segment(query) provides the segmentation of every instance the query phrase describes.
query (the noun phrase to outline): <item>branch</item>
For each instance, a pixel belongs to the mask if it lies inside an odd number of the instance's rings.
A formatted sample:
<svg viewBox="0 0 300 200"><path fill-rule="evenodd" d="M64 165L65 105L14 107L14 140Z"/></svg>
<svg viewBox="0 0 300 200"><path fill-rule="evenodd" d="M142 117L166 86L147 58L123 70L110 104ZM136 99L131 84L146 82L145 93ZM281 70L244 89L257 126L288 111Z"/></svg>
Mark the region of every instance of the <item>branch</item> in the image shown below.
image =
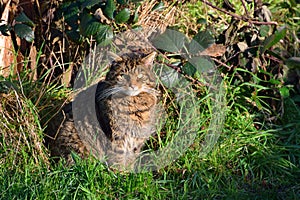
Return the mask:
<svg viewBox="0 0 300 200"><path fill-rule="evenodd" d="M249 17L249 13L247 9L245 4L245 0L241 0L243 7L247 16L248 17Z"/></svg>
<svg viewBox="0 0 300 200"><path fill-rule="evenodd" d="M251 19L247 17L238 15L234 13L227 11L216 6L215 6L209 2L205 0L201 0L201 2L202 2L213 8L217 10L233 17L238 20L245 21L245 22L249 22L250 24L263 25L278 25L278 23L273 21L269 22L254 21Z"/></svg>

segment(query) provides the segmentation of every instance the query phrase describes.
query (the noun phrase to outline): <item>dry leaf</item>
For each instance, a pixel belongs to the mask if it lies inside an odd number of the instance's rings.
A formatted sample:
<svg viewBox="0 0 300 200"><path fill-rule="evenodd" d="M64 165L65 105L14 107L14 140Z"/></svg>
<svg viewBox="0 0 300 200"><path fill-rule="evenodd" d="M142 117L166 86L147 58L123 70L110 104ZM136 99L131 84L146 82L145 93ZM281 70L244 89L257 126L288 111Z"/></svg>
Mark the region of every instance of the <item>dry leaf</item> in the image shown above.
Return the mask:
<svg viewBox="0 0 300 200"><path fill-rule="evenodd" d="M213 44L206 49L199 54L201 55L205 55L213 57L218 57L223 55L226 51L226 47L224 45L220 44Z"/></svg>

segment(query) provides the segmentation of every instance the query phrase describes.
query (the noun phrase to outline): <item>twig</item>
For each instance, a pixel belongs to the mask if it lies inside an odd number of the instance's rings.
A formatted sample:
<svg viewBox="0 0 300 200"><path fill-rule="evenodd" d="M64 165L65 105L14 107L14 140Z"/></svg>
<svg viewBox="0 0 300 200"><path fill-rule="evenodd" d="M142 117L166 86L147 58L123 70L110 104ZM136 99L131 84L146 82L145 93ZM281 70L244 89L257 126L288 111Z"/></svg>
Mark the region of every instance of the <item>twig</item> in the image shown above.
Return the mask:
<svg viewBox="0 0 300 200"><path fill-rule="evenodd" d="M230 71L232 67L233 66L228 66L228 65L222 62L215 58L210 58L219 64L219 66L217 68L220 66L223 66L229 69Z"/></svg>
<svg viewBox="0 0 300 200"><path fill-rule="evenodd" d="M248 17L249 17L249 13L247 9L245 4L245 0L241 0L243 7L247 16Z"/></svg>
<svg viewBox="0 0 300 200"><path fill-rule="evenodd" d="M195 83L202 87L205 86L209 86L209 84L205 83L207 84L205 84L201 82L197 79L195 79L192 77L188 75L184 72L183 72L181 68L177 66L163 62L158 62L159 64L163 64L173 69L180 74L183 75L183 76L194 84Z"/></svg>
<svg viewBox="0 0 300 200"><path fill-rule="evenodd" d="M239 51L235 53L235 54L231 56L226 60L223 62L226 63L230 61L234 58L240 54L245 52L245 49L244 51ZM249 47L246 49L247 50L255 48L258 48L260 46L256 45L255 46Z"/></svg>

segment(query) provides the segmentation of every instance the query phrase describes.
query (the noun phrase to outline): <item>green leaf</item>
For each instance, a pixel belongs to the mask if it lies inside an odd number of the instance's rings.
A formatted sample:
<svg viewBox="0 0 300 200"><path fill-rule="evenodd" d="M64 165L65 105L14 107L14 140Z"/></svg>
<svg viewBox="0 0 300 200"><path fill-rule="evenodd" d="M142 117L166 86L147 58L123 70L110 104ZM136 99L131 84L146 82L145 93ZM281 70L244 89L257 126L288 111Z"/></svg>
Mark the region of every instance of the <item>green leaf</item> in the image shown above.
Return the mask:
<svg viewBox="0 0 300 200"><path fill-rule="evenodd" d="M125 8L119 12L115 17L115 19L116 23L120 24L128 21L130 17L131 12L130 11L128 8Z"/></svg>
<svg viewBox="0 0 300 200"><path fill-rule="evenodd" d="M110 26L106 25L101 25L101 27L99 31L96 36L96 40L99 45L101 46L105 46L111 43L111 42L113 38L113 32Z"/></svg>
<svg viewBox="0 0 300 200"><path fill-rule="evenodd" d="M107 0L104 10L104 14L111 19L114 19L114 13L116 9L116 6L113 0Z"/></svg>
<svg viewBox="0 0 300 200"><path fill-rule="evenodd" d="M77 24L78 24L78 21L79 17L78 13L80 13L79 5L78 5L74 3L65 8L61 10L62 13L61 14L64 19L68 24L69 25L72 27Z"/></svg>
<svg viewBox="0 0 300 200"><path fill-rule="evenodd" d="M75 2L71 2L67 1L69 2L65 2L60 5L57 11L59 11L57 13L59 18L61 18L63 14L63 12L66 12L69 8L71 6L75 4Z"/></svg>
<svg viewBox="0 0 300 200"><path fill-rule="evenodd" d="M206 49L196 41L195 40L191 40L191 41L187 46L185 50L185 54L186 53L188 54L184 57L186 58L192 55L194 55L194 56L200 53Z"/></svg>
<svg viewBox="0 0 300 200"><path fill-rule="evenodd" d="M94 18L94 16L88 13L84 13L81 19L80 28L80 34L81 34L86 37L88 37L97 33L100 29L102 25L98 20Z"/></svg>
<svg viewBox="0 0 300 200"><path fill-rule="evenodd" d="M189 62L187 62L187 63L183 65L182 69L184 73L190 76L193 76L196 72L197 71L195 67Z"/></svg>
<svg viewBox="0 0 300 200"><path fill-rule="evenodd" d="M188 42L188 41L185 35L179 32L173 30L167 29L164 33L156 37L152 40L154 46L159 49L166 51L175 53L176 52L180 52L184 46L184 44Z"/></svg>
<svg viewBox="0 0 300 200"><path fill-rule="evenodd" d="M274 34L270 36L264 41L263 46L261 50L261 53L263 53L268 49L273 46L277 43L283 38L285 37L287 29L286 27L281 27L280 30L279 30Z"/></svg>
<svg viewBox="0 0 300 200"><path fill-rule="evenodd" d="M194 40L200 44L204 49L208 48L210 46L215 43L215 39L214 38L210 33L209 31L201 31L197 33L193 38L193 40Z"/></svg>
<svg viewBox="0 0 300 200"><path fill-rule="evenodd" d="M285 63L289 69L293 69L297 68L295 69L300 69L300 57L291 57L287 59L286 58Z"/></svg>
<svg viewBox="0 0 300 200"><path fill-rule="evenodd" d="M33 21L32 21L28 18L24 12L22 12L15 18L16 22L19 22L25 24L29 26L34 27L34 25Z"/></svg>
<svg viewBox="0 0 300 200"><path fill-rule="evenodd" d="M160 79L164 85L165 86L171 88L178 84L179 78L179 73L175 70L169 67L165 66L161 66L158 70L158 74L160 74ZM172 63L172 65L175 65L179 63L177 63Z"/></svg>
<svg viewBox="0 0 300 200"><path fill-rule="evenodd" d="M81 159L79 155L73 151L70 152L72 153L70 153L73 161L76 163L79 163Z"/></svg>
<svg viewBox="0 0 300 200"><path fill-rule="evenodd" d="M282 97L286 98L290 96L289 89L290 88L283 86L285 87L280 88L279 90Z"/></svg>
<svg viewBox="0 0 300 200"><path fill-rule="evenodd" d="M8 32L10 29L10 27L9 26L4 24L5 25L0 25L0 33L5 36L9 36Z"/></svg>
<svg viewBox="0 0 300 200"><path fill-rule="evenodd" d="M70 29L74 29L78 28L79 25L78 20L79 22L79 17L77 14L69 18L65 19L66 23L72 28Z"/></svg>
<svg viewBox="0 0 300 200"><path fill-rule="evenodd" d="M189 63L194 66L194 67L200 74L206 72L210 71L209 70L214 68L214 64L206 58L204 57L193 57L189 59L188 58Z"/></svg>
<svg viewBox="0 0 300 200"><path fill-rule="evenodd" d="M66 31L67 36L73 41L78 42L76 43L81 43L83 41L83 37L79 34L79 32L74 29Z"/></svg>
<svg viewBox="0 0 300 200"><path fill-rule="evenodd" d="M32 27L29 26L25 24L17 24L14 26L14 30L17 35L21 38L25 39L26 41L31 42L34 40L34 32L32 28Z"/></svg>
<svg viewBox="0 0 300 200"><path fill-rule="evenodd" d="M89 1L84 1L81 6L81 9L88 8L89 9L93 6L99 3L101 1L97 0L87 0Z"/></svg>

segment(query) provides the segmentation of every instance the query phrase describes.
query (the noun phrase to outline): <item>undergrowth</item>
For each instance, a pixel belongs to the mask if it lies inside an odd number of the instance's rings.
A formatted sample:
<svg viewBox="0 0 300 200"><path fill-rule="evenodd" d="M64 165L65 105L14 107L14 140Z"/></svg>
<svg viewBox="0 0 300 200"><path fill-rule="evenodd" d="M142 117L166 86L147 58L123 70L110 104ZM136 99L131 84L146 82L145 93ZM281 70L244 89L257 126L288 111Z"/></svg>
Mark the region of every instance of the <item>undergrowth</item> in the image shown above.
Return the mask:
<svg viewBox="0 0 300 200"><path fill-rule="evenodd" d="M217 143L210 152L203 156L202 151L205 132L213 113L209 111L206 102L202 102L200 110L203 118L202 127L194 142L180 158L164 168L157 171L136 174L114 171L108 168L105 164L91 158L84 161L74 155L75 164L71 166L66 166L63 160L54 166L50 164L47 150L43 144L44 138L43 132L46 124L70 97L70 89L50 82L42 78L36 82L29 78L29 71L23 71L20 75L0 79L0 174L0 199L7 199L300 199L300 113L297 98L297 86L285 85L282 77L278 77L279 73L273 74L266 71L252 72L242 65L236 65L225 74L222 68L227 104L223 114L226 116L223 128ZM177 21L176 25L188 35L192 35L204 26L213 28L212 23L216 22L212 32L218 35L230 24L228 15L216 12L199 1L195 4L189 3L176 5L187 15ZM292 8L293 1L289 1L285 4L278 1L269 1L271 10L275 15L273 19L281 23L287 22L290 27L289 31L299 35L299 26L296 22L297 11ZM281 40L294 42L289 44L283 42L276 46L277 52L283 52L282 48L294 56L299 56L293 34L288 34ZM244 14L241 3L236 3L237 14ZM276 60L276 69L281 69L283 63ZM222 7L221 1L215 1L216 5ZM289 12L289 17L280 17ZM231 64L229 59L224 65ZM281 7L276 7L278 2ZM272 62L266 63L271 66Z"/></svg>

